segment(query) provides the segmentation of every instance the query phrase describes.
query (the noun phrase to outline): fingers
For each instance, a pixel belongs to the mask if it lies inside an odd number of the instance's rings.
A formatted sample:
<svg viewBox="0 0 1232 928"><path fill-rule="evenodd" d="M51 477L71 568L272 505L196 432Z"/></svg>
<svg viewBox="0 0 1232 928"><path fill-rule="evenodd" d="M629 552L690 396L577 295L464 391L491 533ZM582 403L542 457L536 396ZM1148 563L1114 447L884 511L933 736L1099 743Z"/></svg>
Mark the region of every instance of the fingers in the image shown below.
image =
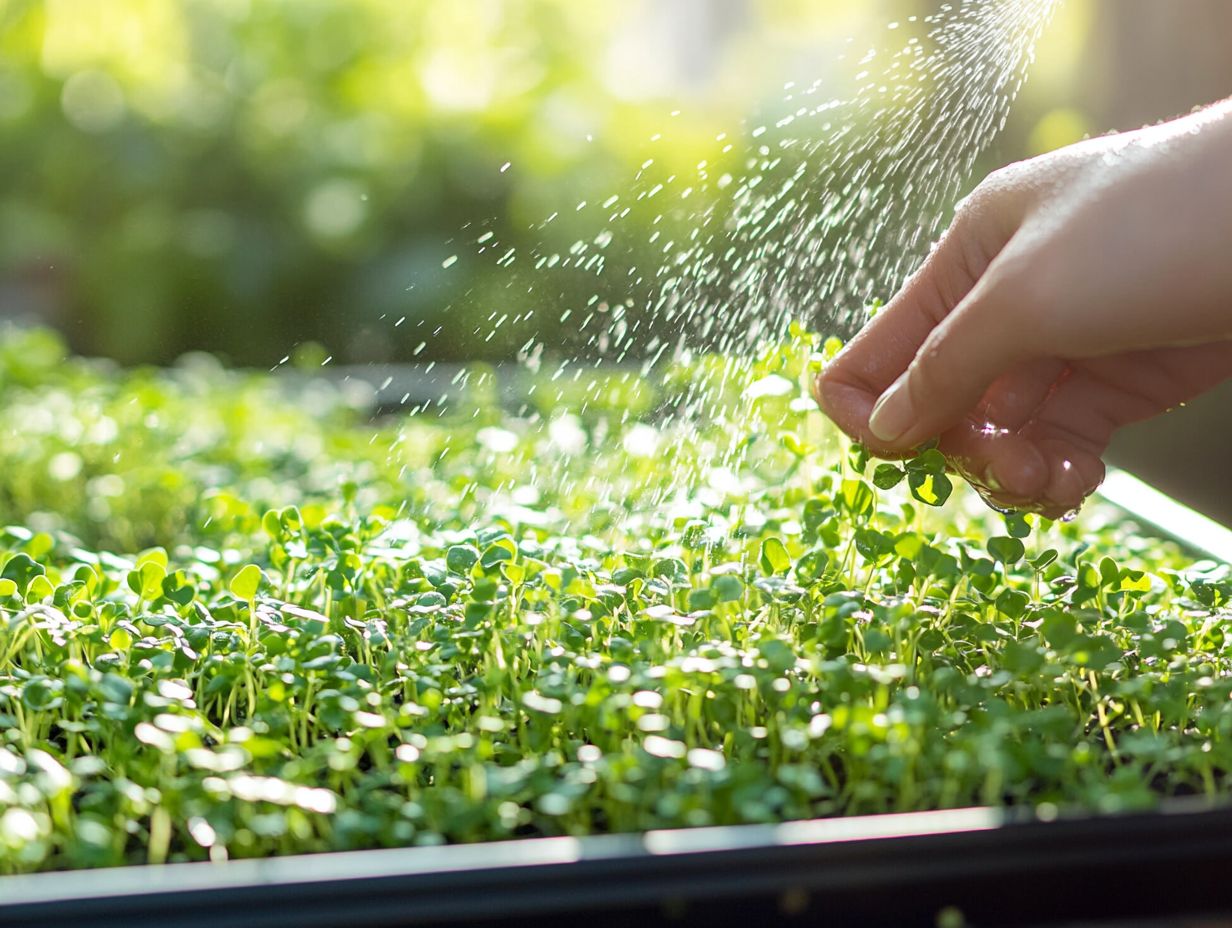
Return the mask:
<svg viewBox="0 0 1232 928"><path fill-rule="evenodd" d="M989 434L987 429L976 429L973 424L959 427L943 436L941 446L955 468L989 503L997 508L1037 512L1053 520L1077 509L1104 479L1104 466L1098 454L1063 439L1039 438L1006 431Z"/></svg>
<svg viewBox="0 0 1232 928"><path fill-rule="evenodd" d="M939 447L953 468L989 501L1003 508L1021 508L1021 503L1041 497L1049 483L1049 463L1032 442L1008 430L991 430L970 421L942 435Z"/></svg>
<svg viewBox="0 0 1232 928"><path fill-rule="evenodd" d="M1005 278L998 278L993 270L977 285L962 303L931 332L906 370L873 406L867 428L882 448L903 452L957 425L974 411L991 385L1013 367L1031 356L1033 344L1018 296Z"/></svg>
<svg viewBox="0 0 1232 928"><path fill-rule="evenodd" d="M955 467L993 506L1034 511L1054 519L1077 508L1102 481L1104 472L1100 456L1106 443L1078 433L1041 429L1040 416L1051 406L1065 406L1067 397L1058 398L1058 393L1074 381L1074 367L1059 359L1044 359L1015 367L993 383L984 398L977 416L943 436L942 447L950 454Z"/></svg>
<svg viewBox="0 0 1232 928"><path fill-rule="evenodd" d="M1214 388L1232 376L1232 341L1214 341L1206 344L1132 352L1087 360L1079 366L1080 376L1070 390L1084 389L1088 392L1059 397L1054 417L1069 409L1067 421L1069 427L1090 429L1101 420L1109 426L1109 435L1120 427L1159 415ZM1076 415L1084 408L1088 410L1087 417L1076 421Z"/></svg>
<svg viewBox="0 0 1232 928"><path fill-rule="evenodd" d="M878 397L906 368L938 322L949 310L938 286L930 262L907 285L901 293L870 322L825 369L816 382L814 394L823 411L851 437L874 448L880 444L868 429L870 413Z"/></svg>
<svg viewBox="0 0 1232 928"><path fill-rule="evenodd" d="M917 273L907 283L899 294L870 322L826 368L815 383L814 395L824 412L851 437L882 453L893 450L869 429L869 417L878 398L904 373L932 334L969 292L1011 235L1015 217L998 202L989 201L964 208Z"/></svg>
<svg viewBox="0 0 1232 928"><path fill-rule="evenodd" d="M979 415L942 435L941 446L957 470L994 506L1039 512L1053 519L1078 508L1103 480L1104 468L1101 458L1115 432L1124 425L1160 414L1218 385L1232 375L1232 343L1220 342L1207 345L1131 353L1071 363L1050 360L1019 366L993 384L982 403Z"/></svg>

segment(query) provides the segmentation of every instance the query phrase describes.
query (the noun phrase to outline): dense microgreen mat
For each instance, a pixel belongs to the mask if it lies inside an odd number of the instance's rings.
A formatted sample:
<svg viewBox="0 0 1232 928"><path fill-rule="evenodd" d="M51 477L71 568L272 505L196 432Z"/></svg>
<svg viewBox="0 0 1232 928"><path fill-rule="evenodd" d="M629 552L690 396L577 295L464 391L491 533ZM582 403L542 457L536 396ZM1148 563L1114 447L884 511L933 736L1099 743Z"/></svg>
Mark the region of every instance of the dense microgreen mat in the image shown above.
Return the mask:
<svg viewBox="0 0 1232 928"><path fill-rule="evenodd" d="M1145 535L1119 511L1095 504L1072 525L997 515L946 478L941 457L929 451L907 464L881 465L845 446L812 409L803 386L823 351L803 337L744 371L713 358L678 364L649 385L637 374L560 378L533 388L522 409L503 410L480 372L449 410L372 420L325 382L227 373L201 357L164 372L122 372L70 359L46 332L10 333L0 345L0 504L7 527L0 532L0 872L750 822L990 803L1116 809L1148 805L1167 795L1224 792L1232 765L1226 569ZM724 409L682 410L671 391L704 378Z"/></svg>

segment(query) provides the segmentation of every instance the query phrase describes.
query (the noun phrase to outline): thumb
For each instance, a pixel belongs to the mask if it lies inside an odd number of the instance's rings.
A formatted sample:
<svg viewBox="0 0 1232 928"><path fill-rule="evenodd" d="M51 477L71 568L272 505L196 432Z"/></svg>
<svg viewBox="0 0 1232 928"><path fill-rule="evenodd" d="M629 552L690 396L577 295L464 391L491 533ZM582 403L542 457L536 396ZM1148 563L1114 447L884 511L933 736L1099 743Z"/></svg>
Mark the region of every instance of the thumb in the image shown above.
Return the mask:
<svg viewBox="0 0 1232 928"><path fill-rule="evenodd" d="M1002 174L988 180L960 206L953 223L903 289L852 340L819 375L814 392L821 409L847 433L879 453L892 453L909 448L911 444L885 443L870 427L870 415L878 398L890 390L917 357L935 349L937 331L953 323L952 316L970 302L971 293L983 287L995 261L1019 229L1029 198L1015 188L1012 175ZM902 435L917 416L913 409L878 424L885 434Z"/></svg>
<svg viewBox="0 0 1232 928"><path fill-rule="evenodd" d="M869 431L889 450L906 451L960 423L978 404L992 383L1016 364L1030 357L1029 342L1015 298L1009 295L1015 288L996 282L1000 276L992 268L966 298L926 338L905 371L884 392L873 407L868 424Z"/></svg>

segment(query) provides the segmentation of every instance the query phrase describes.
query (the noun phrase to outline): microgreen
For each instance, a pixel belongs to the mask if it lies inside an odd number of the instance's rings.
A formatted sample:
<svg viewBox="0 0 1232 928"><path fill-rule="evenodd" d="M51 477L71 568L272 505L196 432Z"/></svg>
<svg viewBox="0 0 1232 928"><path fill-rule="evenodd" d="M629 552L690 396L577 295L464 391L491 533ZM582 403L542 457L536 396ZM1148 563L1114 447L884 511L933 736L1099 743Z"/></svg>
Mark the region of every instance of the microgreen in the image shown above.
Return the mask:
<svg viewBox="0 0 1232 928"><path fill-rule="evenodd" d="M189 367L118 375L78 361L7 377L2 358L22 356L19 334L0 358L0 872L766 821L985 804L1058 804L1105 810L1148 806L1165 795L1225 793L1232 775L1232 643L1225 632L1232 585L1227 568L1146 539L1126 517L1101 504L1070 525L992 512L954 483L934 450L902 463L875 463L798 402L809 361L796 347L769 349L748 382L774 375L793 384L723 420L664 425L563 396L537 414L582 432L586 449L564 455L551 430L487 405L369 424L332 387L315 385L308 400L285 397L273 380ZM744 387L706 359L678 373L681 384L709 377L734 399ZM717 465L714 453L737 430L740 453Z"/></svg>

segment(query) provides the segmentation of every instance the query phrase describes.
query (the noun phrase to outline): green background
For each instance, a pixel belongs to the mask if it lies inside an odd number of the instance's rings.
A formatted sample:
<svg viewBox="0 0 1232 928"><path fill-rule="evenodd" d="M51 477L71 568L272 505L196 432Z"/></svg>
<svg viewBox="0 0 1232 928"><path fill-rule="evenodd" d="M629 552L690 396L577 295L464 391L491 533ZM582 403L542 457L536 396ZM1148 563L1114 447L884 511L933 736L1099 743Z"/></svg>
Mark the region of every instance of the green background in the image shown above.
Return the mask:
<svg viewBox="0 0 1232 928"><path fill-rule="evenodd" d="M134 362L164 362L202 348L244 365L273 366L302 342L318 342L338 361L505 358L533 335L558 340L564 327L512 322L492 329L491 318L516 317L536 304L585 300L595 281L563 272L529 295L524 257L516 275L472 252L483 230L525 255L595 233L594 202L627 189L650 151L666 175L721 156L715 137L777 104L785 80L822 78L839 94L851 80L852 64L840 58L847 35L875 44L890 21L932 11L938 4L916 0L850 3L833 0L665 0L659 3L557 0L10 0L0 4L0 315L53 324L82 352ZM1229 75L1216 28L1195 29L1141 0L1068 0L1044 38L1030 84L984 168L1075 140L1090 131L1156 118L1213 97ZM635 300L654 282L621 283L628 267L646 265L649 246L630 244L607 274ZM652 215L631 215L624 241L644 242ZM1226 3L1193 0L1192 12L1228 21ZM455 253L463 260L448 270L441 264Z"/></svg>

